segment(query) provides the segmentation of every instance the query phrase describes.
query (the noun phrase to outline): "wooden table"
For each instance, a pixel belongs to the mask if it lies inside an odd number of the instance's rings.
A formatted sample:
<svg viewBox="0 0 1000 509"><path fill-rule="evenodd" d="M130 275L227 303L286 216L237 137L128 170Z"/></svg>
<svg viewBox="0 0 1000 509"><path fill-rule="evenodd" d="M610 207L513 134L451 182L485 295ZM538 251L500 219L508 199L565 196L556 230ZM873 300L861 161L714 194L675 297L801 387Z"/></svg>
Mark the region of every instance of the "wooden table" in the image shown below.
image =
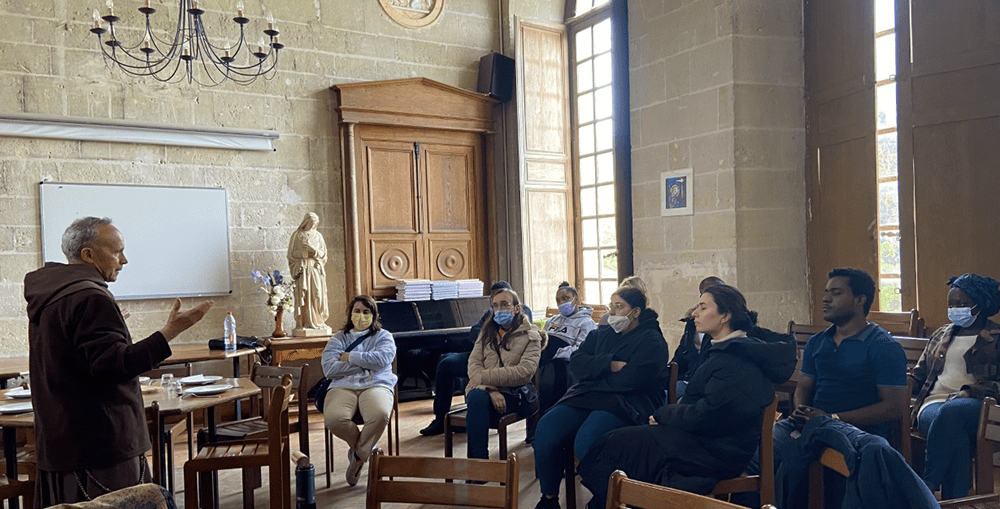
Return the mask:
<svg viewBox="0 0 1000 509"><path fill-rule="evenodd" d="M28 373L29 365L29 361L28 357L10 357L6 358L0 358L0 389L6 389L7 379L25 375Z"/></svg>
<svg viewBox="0 0 1000 509"><path fill-rule="evenodd" d="M34 412L15 414L0 414L0 426L2 430L3 447L8 478L17 480L17 451L16 440L18 428L32 428L34 424ZM9 399L3 398L7 391L0 391L0 406L32 401L29 399ZM19 502L17 498L9 499L9 509L19 509Z"/></svg>

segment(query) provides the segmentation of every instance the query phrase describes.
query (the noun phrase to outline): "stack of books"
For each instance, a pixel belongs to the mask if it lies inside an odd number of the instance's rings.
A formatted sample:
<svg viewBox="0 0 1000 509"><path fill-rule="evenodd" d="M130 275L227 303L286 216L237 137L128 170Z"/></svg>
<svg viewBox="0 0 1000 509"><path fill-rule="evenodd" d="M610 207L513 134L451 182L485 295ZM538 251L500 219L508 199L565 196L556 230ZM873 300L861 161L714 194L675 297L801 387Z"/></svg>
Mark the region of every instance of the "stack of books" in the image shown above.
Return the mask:
<svg viewBox="0 0 1000 509"><path fill-rule="evenodd" d="M457 281L458 289L458 298L475 297L479 297L483 295L483 291L484 285L483 281L476 279L463 279Z"/></svg>
<svg viewBox="0 0 1000 509"><path fill-rule="evenodd" d="M402 301L409 301L430 300L432 293L432 285L431 281L422 279L402 279L397 282L396 287L397 292L396 299Z"/></svg>
<svg viewBox="0 0 1000 509"><path fill-rule="evenodd" d="M432 282L432 299L435 300L451 299L458 298L459 294L459 285L457 281L441 280Z"/></svg>

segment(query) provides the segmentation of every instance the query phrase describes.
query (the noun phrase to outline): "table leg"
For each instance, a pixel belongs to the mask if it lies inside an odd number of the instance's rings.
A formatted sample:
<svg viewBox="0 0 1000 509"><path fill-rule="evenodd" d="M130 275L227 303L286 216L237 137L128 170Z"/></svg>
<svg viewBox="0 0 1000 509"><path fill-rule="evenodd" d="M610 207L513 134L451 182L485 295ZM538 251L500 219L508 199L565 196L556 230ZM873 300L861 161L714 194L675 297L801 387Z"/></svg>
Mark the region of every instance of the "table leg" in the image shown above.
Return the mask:
<svg viewBox="0 0 1000 509"><path fill-rule="evenodd" d="M6 467L8 474L8 478L13 479L17 479L17 462L16 439L16 428L12 427L4 427L2 431L3 437L3 447L6 460ZM9 509L19 509L19 499L15 497L9 500Z"/></svg>
<svg viewBox="0 0 1000 509"><path fill-rule="evenodd" d="M241 357L237 356L233 358L233 368L234 378L238 379L240 376L240 358ZM241 400L236 400L235 405L236 420L242 420L241 404Z"/></svg>
<svg viewBox="0 0 1000 509"><path fill-rule="evenodd" d="M216 443L217 437L215 407L212 406L207 409L208 433L210 443ZM219 494L218 471L212 471L212 487L213 507L217 509L219 508Z"/></svg>

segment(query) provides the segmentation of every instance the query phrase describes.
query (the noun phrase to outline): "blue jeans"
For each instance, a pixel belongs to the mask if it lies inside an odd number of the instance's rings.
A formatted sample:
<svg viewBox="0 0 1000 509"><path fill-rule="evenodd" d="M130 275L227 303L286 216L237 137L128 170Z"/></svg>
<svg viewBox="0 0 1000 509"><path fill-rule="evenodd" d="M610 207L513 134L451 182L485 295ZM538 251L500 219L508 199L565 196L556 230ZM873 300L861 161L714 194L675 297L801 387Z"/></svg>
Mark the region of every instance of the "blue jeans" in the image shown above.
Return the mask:
<svg viewBox="0 0 1000 509"><path fill-rule="evenodd" d="M980 411L982 404L980 400L972 398L957 398L944 402L931 404L920 413L918 420L918 429L927 436L925 467L922 477L932 491L940 486L943 499L966 497L970 488L971 464L971 455L976 439Z"/></svg>
<svg viewBox="0 0 1000 509"><path fill-rule="evenodd" d="M475 389L466 394L467 413L466 417L467 453L467 458L489 459L489 428L497 426L500 416L493 406L490 396L485 390ZM504 393L507 412L517 412L519 416L524 416L531 410L527 407L521 408L516 397Z"/></svg>
<svg viewBox="0 0 1000 509"><path fill-rule="evenodd" d="M607 432L634 424L620 418L609 412L597 410L593 411L560 404L549 409L537 424L534 446L536 476L539 480L541 495L558 496L567 456L567 448L572 445L577 458L583 458L595 440Z"/></svg>

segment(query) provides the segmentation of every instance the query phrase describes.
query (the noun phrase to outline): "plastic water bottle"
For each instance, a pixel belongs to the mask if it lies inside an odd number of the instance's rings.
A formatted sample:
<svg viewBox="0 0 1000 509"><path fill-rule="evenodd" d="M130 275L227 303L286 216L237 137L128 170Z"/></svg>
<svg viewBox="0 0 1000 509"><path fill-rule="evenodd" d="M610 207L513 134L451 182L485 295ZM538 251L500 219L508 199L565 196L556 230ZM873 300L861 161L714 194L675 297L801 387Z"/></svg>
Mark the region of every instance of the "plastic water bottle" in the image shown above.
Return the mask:
<svg viewBox="0 0 1000 509"><path fill-rule="evenodd" d="M237 347L236 322L231 310L229 311L224 322L224 343L226 351L235 351Z"/></svg>

